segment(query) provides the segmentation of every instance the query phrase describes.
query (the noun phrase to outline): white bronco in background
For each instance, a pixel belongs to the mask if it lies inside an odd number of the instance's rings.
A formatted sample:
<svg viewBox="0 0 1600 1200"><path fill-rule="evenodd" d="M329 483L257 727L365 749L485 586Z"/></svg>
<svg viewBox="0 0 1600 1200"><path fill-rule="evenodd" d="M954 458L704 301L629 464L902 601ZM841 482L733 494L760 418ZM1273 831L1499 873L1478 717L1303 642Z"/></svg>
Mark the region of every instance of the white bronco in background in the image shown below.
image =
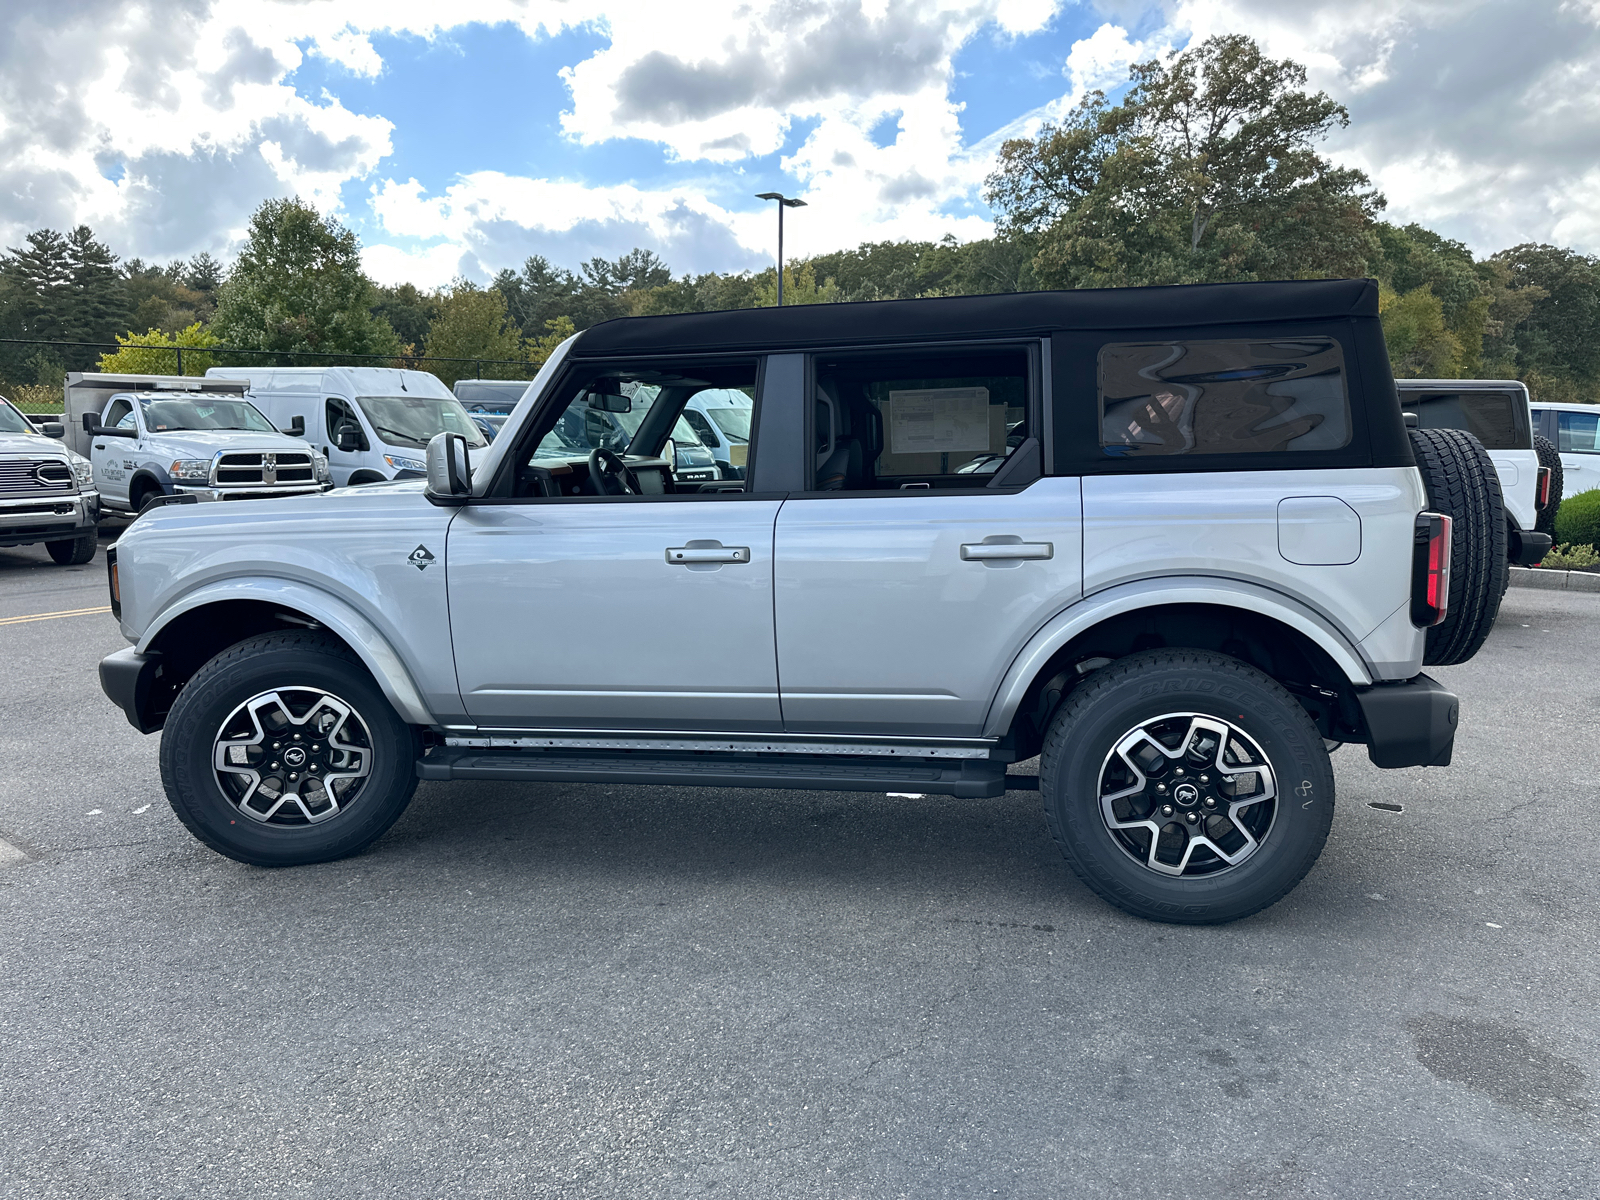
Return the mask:
<svg viewBox="0 0 1600 1200"><path fill-rule="evenodd" d="M401 815L419 779L569 781L935 793L978 799L1037 788L1051 829L1078 875L1108 901L1151 919L1215 923L1257 911L1287 894L1317 860L1333 818L1332 742L1362 743L1380 768L1449 764L1458 701L1421 668L1471 658L1493 624L1505 576L1505 520L1496 472L1478 441L1460 430L1405 428L1379 322L1376 283L1348 280L1022 294L630 318L590 327L553 354L484 451L446 431L426 447L427 479L285 502L165 508L138 521L112 550L110 598L131 646L101 662L102 687L142 732L162 731L161 776L176 814L206 844L243 862L283 866L331 859L367 848ZM695 395L732 389L753 395L745 479L686 482L661 453ZM584 439L590 413L638 416L625 456ZM1037 777L1007 770L1039 755Z"/></svg>

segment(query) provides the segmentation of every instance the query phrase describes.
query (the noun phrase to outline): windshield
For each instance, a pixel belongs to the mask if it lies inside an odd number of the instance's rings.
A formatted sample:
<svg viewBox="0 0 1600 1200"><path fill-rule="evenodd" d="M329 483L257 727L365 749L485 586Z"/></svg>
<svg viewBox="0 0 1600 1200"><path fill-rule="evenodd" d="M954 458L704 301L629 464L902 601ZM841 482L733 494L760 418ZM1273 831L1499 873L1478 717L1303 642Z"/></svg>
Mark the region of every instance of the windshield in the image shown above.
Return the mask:
<svg viewBox="0 0 1600 1200"><path fill-rule="evenodd" d="M31 433L36 432L27 420L6 400L0 397L0 432L7 433Z"/></svg>
<svg viewBox="0 0 1600 1200"><path fill-rule="evenodd" d="M381 440L388 444L425 448L432 438L442 432L458 434L465 438L469 447L483 447L489 442L455 397L389 396L360 396L355 399Z"/></svg>
<svg viewBox="0 0 1600 1200"><path fill-rule="evenodd" d="M752 408L747 407L708 407L703 410L729 440L749 442Z"/></svg>
<svg viewBox="0 0 1600 1200"><path fill-rule="evenodd" d="M138 398L146 429L151 432L228 430L276 432L275 428L252 404L243 400L198 396L178 398Z"/></svg>

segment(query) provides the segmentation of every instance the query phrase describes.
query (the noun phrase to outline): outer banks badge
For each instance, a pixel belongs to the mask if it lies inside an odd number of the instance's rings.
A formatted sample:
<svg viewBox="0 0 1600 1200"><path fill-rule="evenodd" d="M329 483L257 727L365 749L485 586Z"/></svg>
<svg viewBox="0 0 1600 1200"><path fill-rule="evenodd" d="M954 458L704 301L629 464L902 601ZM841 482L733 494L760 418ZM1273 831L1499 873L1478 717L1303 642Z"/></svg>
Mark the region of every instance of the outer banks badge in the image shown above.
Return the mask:
<svg viewBox="0 0 1600 1200"><path fill-rule="evenodd" d="M421 571L425 569L436 561L436 557L423 545L419 545L408 557L409 561Z"/></svg>

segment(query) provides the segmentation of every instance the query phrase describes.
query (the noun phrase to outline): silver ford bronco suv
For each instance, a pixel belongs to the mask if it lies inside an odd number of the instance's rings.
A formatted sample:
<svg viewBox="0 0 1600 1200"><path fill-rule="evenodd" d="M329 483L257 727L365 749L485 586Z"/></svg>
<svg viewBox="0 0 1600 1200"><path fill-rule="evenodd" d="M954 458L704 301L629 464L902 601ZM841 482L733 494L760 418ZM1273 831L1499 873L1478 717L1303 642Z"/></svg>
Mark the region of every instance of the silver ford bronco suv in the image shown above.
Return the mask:
<svg viewBox="0 0 1600 1200"><path fill-rule="evenodd" d="M160 770L172 807L199 840L242 863L286 867L360 852L395 823L420 780L570 781L944 794L979 799L1038 789L1050 829L1079 877L1109 902L1150 919L1196 923L1234 920L1283 898L1316 862L1333 818L1332 745L1361 742L1381 768L1449 764L1458 700L1421 670L1471 657L1495 619L1505 567L1502 505L1493 467L1467 433L1405 427L1379 324L1376 284L1351 280L1021 294L630 318L590 327L555 352L470 471L463 438L441 433L427 448L428 479L283 501L163 508L144 515L113 548L110 598L131 646L102 661L102 687L142 732L162 731ZM686 483L671 471L669 436L688 401L705 389L745 391L754 403L746 479ZM589 441L590 412L638 418L626 456ZM575 616L606 636L572 637ZM1038 756L1037 776L1007 771Z"/></svg>

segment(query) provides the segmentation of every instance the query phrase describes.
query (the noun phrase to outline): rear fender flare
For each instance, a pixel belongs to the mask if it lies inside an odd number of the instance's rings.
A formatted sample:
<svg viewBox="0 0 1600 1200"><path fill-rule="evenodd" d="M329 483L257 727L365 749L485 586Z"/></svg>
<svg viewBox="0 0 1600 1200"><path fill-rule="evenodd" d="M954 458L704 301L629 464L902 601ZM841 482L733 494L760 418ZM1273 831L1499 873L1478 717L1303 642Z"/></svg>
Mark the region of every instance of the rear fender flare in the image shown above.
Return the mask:
<svg viewBox="0 0 1600 1200"><path fill-rule="evenodd" d="M1177 604L1194 604L1236 608L1269 617L1301 633L1327 653L1354 686L1368 686L1374 681L1369 668L1350 638L1323 617L1284 594L1256 584L1196 576L1144 580L1120 585L1089 595L1045 624L1030 640L1010 666L991 705L983 736L1000 738L1006 733L1033 679L1055 653L1075 637L1107 619L1140 609Z"/></svg>
<svg viewBox="0 0 1600 1200"><path fill-rule="evenodd" d="M436 724L402 658L373 624L349 604L317 588L287 580L268 577L239 577L202 586L168 606L146 629L134 649L145 654L162 630L179 616L221 601L254 600L278 606L320 623L344 641L357 654L403 720L414 725L430 726Z"/></svg>

